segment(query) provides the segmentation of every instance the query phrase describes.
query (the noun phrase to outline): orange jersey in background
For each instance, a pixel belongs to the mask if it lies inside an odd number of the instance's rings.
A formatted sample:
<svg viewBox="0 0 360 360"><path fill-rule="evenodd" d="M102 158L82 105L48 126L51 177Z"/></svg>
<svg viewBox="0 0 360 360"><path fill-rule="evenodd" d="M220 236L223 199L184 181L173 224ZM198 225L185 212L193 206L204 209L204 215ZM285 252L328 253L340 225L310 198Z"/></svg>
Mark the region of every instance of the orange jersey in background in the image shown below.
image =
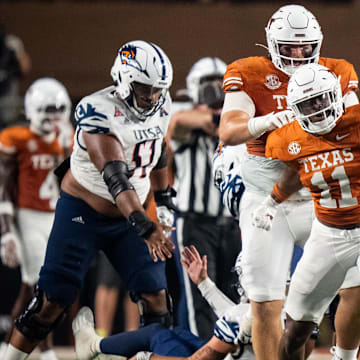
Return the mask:
<svg viewBox="0 0 360 360"><path fill-rule="evenodd" d="M307 133L302 129L297 121L291 123L270 133L266 143L266 156L279 159L286 162L297 169L302 183L311 192L315 207L315 212L318 219L324 223L343 226L360 223L360 104L347 108L345 114L339 119L335 128L328 134L320 136L314 136Z"/></svg>
<svg viewBox="0 0 360 360"><path fill-rule="evenodd" d="M54 211L56 202L58 197L58 186L53 171L63 156L63 149L59 144L57 138L49 143L45 142L43 138L35 134L27 127L18 126L7 128L0 133L0 151L9 154L16 154L18 166L17 207L37 210L42 211Z"/></svg>
<svg viewBox="0 0 360 360"><path fill-rule="evenodd" d="M224 83L223 88L225 92L240 91L245 91L250 97L254 103L256 108L255 116L262 116L272 112L279 112L287 109L287 103L286 99L289 76L275 67L269 58L265 57L248 57L250 58L239 59L228 66L224 78ZM319 58L319 64L327 67L338 76L341 75L341 85L344 96L349 90L358 91L358 78L353 66L347 60L327 58ZM247 149L250 154L261 156L265 156L265 144L268 133L257 139L247 142Z"/></svg>

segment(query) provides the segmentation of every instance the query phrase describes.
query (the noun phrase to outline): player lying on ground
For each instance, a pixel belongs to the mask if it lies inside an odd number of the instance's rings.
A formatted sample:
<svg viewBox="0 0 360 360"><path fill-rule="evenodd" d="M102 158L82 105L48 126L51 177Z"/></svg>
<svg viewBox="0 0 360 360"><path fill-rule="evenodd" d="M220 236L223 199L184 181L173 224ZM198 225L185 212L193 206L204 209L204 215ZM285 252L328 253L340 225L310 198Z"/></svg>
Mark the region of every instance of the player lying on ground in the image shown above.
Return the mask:
<svg viewBox="0 0 360 360"><path fill-rule="evenodd" d="M207 343L187 330L178 327L171 330L165 328L159 324L152 324L132 332L122 333L105 338L100 337L94 330L94 320L90 308L82 308L73 322L76 352L79 360L90 360L97 354L114 354L128 358L136 355L137 360L153 358L160 356L185 357L215 360L223 358L230 352L236 354L236 358L244 360L255 359L252 350L249 320L247 316L249 304L240 304L236 305L222 293L208 277L206 255L202 259L194 246L184 249L182 262L193 282L198 285L199 289L219 318L215 326L214 335L211 340Z"/></svg>

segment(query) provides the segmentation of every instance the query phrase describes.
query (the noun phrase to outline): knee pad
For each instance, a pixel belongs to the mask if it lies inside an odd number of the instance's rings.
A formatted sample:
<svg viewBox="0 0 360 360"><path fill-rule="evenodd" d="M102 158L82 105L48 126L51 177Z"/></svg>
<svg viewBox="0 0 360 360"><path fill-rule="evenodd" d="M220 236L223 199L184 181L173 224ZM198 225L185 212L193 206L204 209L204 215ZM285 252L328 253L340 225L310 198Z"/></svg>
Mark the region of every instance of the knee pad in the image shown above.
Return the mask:
<svg viewBox="0 0 360 360"><path fill-rule="evenodd" d="M36 343L41 341L45 339L49 333L59 325L66 316L66 309L62 312L54 322L50 323L42 320L38 318L37 314L41 311L44 302L43 300L44 292L37 286L34 292L34 296L25 311L15 321L15 326L17 330L21 333L30 341Z"/></svg>
<svg viewBox="0 0 360 360"><path fill-rule="evenodd" d="M139 309L140 317L140 326L145 326L154 323L158 323L167 328L172 327L173 325L173 308L172 299L167 290L166 289L165 295L166 293L166 302L168 311L161 313L150 312L148 309L147 302L140 296L134 294L130 294L133 301L137 303Z"/></svg>

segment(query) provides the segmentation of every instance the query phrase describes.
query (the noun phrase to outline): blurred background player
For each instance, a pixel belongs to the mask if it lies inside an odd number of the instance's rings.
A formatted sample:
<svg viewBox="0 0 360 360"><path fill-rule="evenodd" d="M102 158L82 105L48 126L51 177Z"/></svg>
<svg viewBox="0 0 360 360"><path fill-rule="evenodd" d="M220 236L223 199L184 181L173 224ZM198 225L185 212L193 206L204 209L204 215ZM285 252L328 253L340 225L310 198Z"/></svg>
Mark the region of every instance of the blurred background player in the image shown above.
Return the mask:
<svg viewBox="0 0 360 360"><path fill-rule="evenodd" d="M20 38L12 34L6 33L4 26L0 24L0 130L14 123L17 119L21 105L20 88L20 80L31 71L31 59L28 53L25 49L24 45Z"/></svg>
<svg viewBox="0 0 360 360"><path fill-rule="evenodd" d="M37 80L30 86L25 95L25 117L30 122L29 126L16 126L7 128L0 133L0 167L1 171L0 196L0 206L1 258L3 264L12 267L21 266L21 272L22 282L19 293L11 315L14 320L23 311L32 297L34 285L38 280L38 275L45 256L46 245L54 217L55 205L59 195L59 186L53 171L64 158L65 150L59 135L61 129L69 126L69 119L71 108L71 102L66 89L60 82L52 78L43 78ZM49 337L39 344L41 352L40 360L52 360L56 359L54 351L50 350L51 342ZM5 342L1 348L0 358L4 358L6 347ZM6 335L5 341L9 341L11 332Z"/></svg>
<svg viewBox="0 0 360 360"><path fill-rule="evenodd" d="M55 217L37 287L31 305L15 320L15 327L5 356L5 360L24 360L39 342L43 340L63 319L68 308L75 300L83 284L84 278L92 261L100 249L104 252L132 294L132 299L139 304L143 325L156 322L171 326L171 310L166 291L165 259L171 256L173 246L170 239L171 228L152 221L146 215L143 206L151 186L158 209L159 222L172 216L171 190L168 183L164 138L168 127L171 101L168 91L172 81L173 73L171 64L163 50L154 44L143 41L134 41L124 44L118 51L111 73L114 85L101 90L82 99L75 110L77 125L73 150L69 164L63 163L57 174L62 175L60 196L56 206Z"/></svg>
<svg viewBox="0 0 360 360"><path fill-rule="evenodd" d="M270 57L252 57L237 60L228 66L224 79L224 91L226 92L219 130L220 139L226 145L235 145L246 142L247 150L241 162L242 175L246 189L240 205L240 224L243 244L243 279L242 284L252 304L253 320L252 334L255 353L258 360L276 358L282 330L280 316L284 298L286 281L294 244L303 245L310 233L312 222L313 206L308 192L302 192L283 203L277 213L271 232L265 232L253 226L252 213L270 192L285 165L279 161L264 158L267 132L282 126L295 118L287 108L286 90L290 75L301 65L318 62L329 67L341 77L345 107L359 103L356 95L358 79L352 65L345 61L320 57L320 49L323 37L319 24L313 14L300 5L287 5L279 9L270 19L266 28L267 47Z"/></svg>
<svg viewBox="0 0 360 360"><path fill-rule="evenodd" d="M234 301L238 300L236 292L231 288L234 281L231 276L231 269L235 262L236 257L241 247L240 234L237 223L223 206L220 193L216 188L211 178L212 170L212 157L218 143L218 127L224 94L221 88L223 75L226 69L225 63L218 58L206 57L197 61L191 68L186 79L187 91L191 101L180 105L175 103L169 130L171 138L170 146L172 151L175 171L174 187L177 192L176 200L179 211L176 222L176 234L180 252L186 246L195 245L201 255L207 254L208 271L210 276L221 290ZM186 274L184 274L186 298L188 310L189 327L192 332L204 339L210 338L213 333L213 325L216 319L215 315L200 293L196 286L189 281Z"/></svg>

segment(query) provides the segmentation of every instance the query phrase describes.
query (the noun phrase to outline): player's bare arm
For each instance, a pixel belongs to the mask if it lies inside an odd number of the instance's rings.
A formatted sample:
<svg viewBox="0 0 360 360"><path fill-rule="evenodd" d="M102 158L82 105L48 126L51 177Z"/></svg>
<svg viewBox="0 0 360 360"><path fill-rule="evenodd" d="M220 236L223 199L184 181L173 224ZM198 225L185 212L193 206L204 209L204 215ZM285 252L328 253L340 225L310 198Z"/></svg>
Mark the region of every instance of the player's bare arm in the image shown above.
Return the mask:
<svg viewBox="0 0 360 360"><path fill-rule="evenodd" d="M223 359L227 354L236 350L236 346L233 344L229 344L224 342L213 336L205 345L188 358L190 360L216 360Z"/></svg>
<svg viewBox="0 0 360 360"><path fill-rule="evenodd" d="M219 129L219 137L222 143L226 145L235 145L243 143L249 140L254 139L254 137L249 131L248 126L248 122L250 118L249 114L243 111L239 110L232 110L222 114L221 117Z"/></svg>
<svg viewBox="0 0 360 360"><path fill-rule="evenodd" d="M281 127L294 120L294 114L288 110L281 111L276 113L272 112L266 114L262 116L256 116L255 104L248 94L244 91L227 92L226 94L220 122L219 133L220 140L226 145L237 145L258 138L267 132Z"/></svg>
<svg viewBox="0 0 360 360"><path fill-rule="evenodd" d="M159 355L155 354L151 354L150 357L151 360L219 360L225 358L226 354L232 352L236 350L236 346L233 344L229 344L222 341L213 336L206 344L189 357L172 357ZM129 360L137 360L139 356L134 356Z"/></svg>
<svg viewBox="0 0 360 360"><path fill-rule="evenodd" d="M103 172L108 164L113 161L121 161L125 164L126 158L121 144L115 137L103 134L91 134L84 131L83 136L91 160L100 172ZM127 180L128 187L117 194L115 198L116 204L122 215L128 218L136 212L137 216L140 214L150 225L150 220L146 217L145 211L140 201L136 192ZM150 234L146 234L146 242L148 246L150 254L153 258L156 262L158 257L164 261L168 257L172 257L171 252L172 246L166 239L162 232L162 228L158 224L152 223L153 228L149 230Z"/></svg>
<svg viewBox="0 0 360 360"><path fill-rule="evenodd" d="M275 200L279 203L283 201L283 199L279 199L277 193L279 191L287 197L288 197L302 188L303 186L300 180L297 170L289 166L287 166L282 173L281 176L278 181L276 186L278 190L277 192L275 187L275 192L273 191L271 195Z"/></svg>

